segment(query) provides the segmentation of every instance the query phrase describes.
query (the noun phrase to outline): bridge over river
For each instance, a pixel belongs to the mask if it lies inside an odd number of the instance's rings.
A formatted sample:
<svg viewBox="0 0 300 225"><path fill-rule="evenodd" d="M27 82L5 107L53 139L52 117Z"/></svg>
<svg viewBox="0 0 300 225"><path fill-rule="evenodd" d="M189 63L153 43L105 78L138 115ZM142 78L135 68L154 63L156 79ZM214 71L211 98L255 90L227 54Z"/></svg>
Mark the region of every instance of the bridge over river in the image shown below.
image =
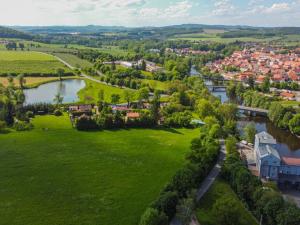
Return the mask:
<svg viewBox="0 0 300 225"><path fill-rule="evenodd" d="M239 110L244 112L246 114L254 116L260 115L263 116L267 116L269 111L265 109L250 107L239 105L238 108Z"/></svg>

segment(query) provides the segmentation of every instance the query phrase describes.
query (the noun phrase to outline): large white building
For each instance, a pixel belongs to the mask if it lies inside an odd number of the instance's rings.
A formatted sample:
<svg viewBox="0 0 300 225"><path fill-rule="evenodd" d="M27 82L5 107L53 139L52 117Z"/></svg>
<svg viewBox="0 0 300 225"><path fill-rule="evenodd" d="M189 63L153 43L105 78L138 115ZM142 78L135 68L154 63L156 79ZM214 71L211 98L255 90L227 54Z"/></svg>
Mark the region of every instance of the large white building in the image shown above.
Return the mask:
<svg viewBox="0 0 300 225"><path fill-rule="evenodd" d="M269 134L265 132L260 133L256 134L255 139L255 146L254 146L256 162L256 166L260 177L266 179L276 181L280 183L289 182L293 184L300 183L300 158L291 157L287 157L281 156L276 148L276 140Z"/></svg>

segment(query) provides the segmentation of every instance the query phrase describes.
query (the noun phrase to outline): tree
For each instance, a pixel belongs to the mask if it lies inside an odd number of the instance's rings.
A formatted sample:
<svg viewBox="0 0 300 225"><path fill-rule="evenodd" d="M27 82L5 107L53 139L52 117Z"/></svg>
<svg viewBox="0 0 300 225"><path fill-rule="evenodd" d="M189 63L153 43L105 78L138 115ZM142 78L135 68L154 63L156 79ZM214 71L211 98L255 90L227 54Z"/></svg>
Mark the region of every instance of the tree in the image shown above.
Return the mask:
<svg viewBox="0 0 300 225"><path fill-rule="evenodd" d="M100 89L98 93L98 103L99 111L102 111L104 103L105 98L105 94L103 89Z"/></svg>
<svg viewBox="0 0 300 225"><path fill-rule="evenodd" d="M296 114L290 121L289 123L289 127L291 131L292 132L297 135L300 135L300 114Z"/></svg>
<svg viewBox="0 0 300 225"><path fill-rule="evenodd" d="M138 95L138 99L140 103L143 101L148 101L149 99L149 94L150 92L148 88L147 87L139 89L137 95Z"/></svg>
<svg viewBox="0 0 300 225"><path fill-rule="evenodd" d="M60 68L57 69L57 74L60 80L62 80L62 76L63 77L65 73L64 69Z"/></svg>
<svg viewBox="0 0 300 225"><path fill-rule="evenodd" d="M145 60L142 60L141 65L141 70L146 71L146 65L147 67Z"/></svg>
<svg viewBox="0 0 300 225"><path fill-rule="evenodd" d="M240 207L239 202L231 197L225 196L223 196L217 200L213 206L213 213L218 223L219 224L226 225L230 225L239 224L240 219L240 215L239 211Z"/></svg>
<svg viewBox="0 0 300 225"><path fill-rule="evenodd" d="M232 136L227 138L225 143L226 151L228 154L237 153L237 142L238 142L236 138Z"/></svg>
<svg viewBox="0 0 300 225"><path fill-rule="evenodd" d="M155 91L151 106L150 111L151 111L151 115L152 117L156 124L156 122L157 122L159 118L160 102L160 93L159 91Z"/></svg>
<svg viewBox="0 0 300 225"><path fill-rule="evenodd" d="M22 43L19 43L19 48L23 51L25 47L26 46Z"/></svg>
<svg viewBox="0 0 300 225"><path fill-rule="evenodd" d="M206 99L202 99L198 102L197 106L197 110L201 119L205 119L205 117L210 116L214 116L215 114L214 108L211 103L207 100Z"/></svg>
<svg viewBox="0 0 300 225"><path fill-rule="evenodd" d="M270 91L270 78L269 77L265 77L263 82L261 86L262 91L265 93L269 93Z"/></svg>
<svg viewBox="0 0 300 225"><path fill-rule="evenodd" d="M177 216L180 220L183 225L188 225L190 223L193 213L195 207L195 203L193 199L191 198L184 198L177 207Z"/></svg>
<svg viewBox="0 0 300 225"><path fill-rule="evenodd" d="M24 85L26 82L24 74L19 74L21 75L18 75L17 79L18 79L20 87L22 90L24 87Z"/></svg>
<svg viewBox="0 0 300 225"><path fill-rule="evenodd" d="M63 95L62 97L60 93L57 93L55 96L54 101L53 99L54 102L57 106L58 107L62 104L64 97L63 99Z"/></svg>
<svg viewBox="0 0 300 225"><path fill-rule="evenodd" d="M255 124L253 122L248 124L247 125L244 129L245 135L245 137L246 141L250 143L254 143L255 137L257 131L256 130Z"/></svg>
<svg viewBox="0 0 300 225"><path fill-rule="evenodd" d="M116 94L112 94L111 97L111 102L112 104L116 104L119 103L120 99L120 95Z"/></svg>
<svg viewBox="0 0 300 225"><path fill-rule="evenodd" d="M154 207L163 212L168 216L169 220L171 220L174 216L176 212L176 208L178 201L178 197L176 193L174 192L164 192L164 193L160 195L159 199L154 203Z"/></svg>
<svg viewBox="0 0 300 225"><path fill-rule="evenodd" d="M134 96L134 92L130 90L126 89L126 91L125 89L123 94L124 96L125 101L126 99L127 105L129 108Z"/></svg>
<svg viewBox="0 0 300 225"><path fill-rule="evenodd" d="M253 76L249 76L248 80L247 81L248 86L249 84L250 89L254 89L255 84L255 80L254 80Z"/></svg>
<svg viewBox="0 0 300 225"><path fill-rule="evenodd" d="M160 213L157 209L149 208L148 208L142 216L140 221L139 225L166 225L168 224L168 220L167 216L163 213Z"/></svg>

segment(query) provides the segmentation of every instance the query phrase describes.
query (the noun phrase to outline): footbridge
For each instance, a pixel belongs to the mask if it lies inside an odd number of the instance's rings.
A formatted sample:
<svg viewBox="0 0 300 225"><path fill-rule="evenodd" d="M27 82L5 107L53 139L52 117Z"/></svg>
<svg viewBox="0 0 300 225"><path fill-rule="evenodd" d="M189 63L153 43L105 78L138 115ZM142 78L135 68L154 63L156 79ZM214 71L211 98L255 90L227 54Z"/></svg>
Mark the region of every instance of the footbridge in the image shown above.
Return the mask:
<svg viewBox="0 0 300 225"><path fill-rule="evenodd" d="M253 116L261 115L262 116L267 116L269 111L265 109L250 107L240 105L238 106L238 110L239 110L245 113L246 114Z"/></svg>

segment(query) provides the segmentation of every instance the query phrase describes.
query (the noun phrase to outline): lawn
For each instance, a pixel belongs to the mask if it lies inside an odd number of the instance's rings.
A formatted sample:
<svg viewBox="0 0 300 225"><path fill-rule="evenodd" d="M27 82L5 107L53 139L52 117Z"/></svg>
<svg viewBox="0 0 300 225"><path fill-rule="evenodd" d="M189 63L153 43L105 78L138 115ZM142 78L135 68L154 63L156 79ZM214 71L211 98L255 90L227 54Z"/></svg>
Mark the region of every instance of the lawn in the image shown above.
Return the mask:
<svg viewBox="0 0 300 225"><path fill-rule="evenodd" d="M93 65L93 64L86 60L80 58L72 54L64 53L52 53L55 55L68 63L72 66L74 67L79 66L81 68L92 67Z"/></svg>
<svg viewBox="0 0 300 225"><path fill-rule="evenodd" d="M210 189L205 195L200 202L198 208L197 213L197 217L201 225L219 225L215 218L215 216L212 211L213 206L216 201L220 198L227 195L230 198L238 200L238 198L229 185L229 184L224 181L218 178ZM240 224L233 224L236 225L258 225L258 222L256 220L249 211L247 211L242 202L238 202L240 203L239 211L240 219Z"/></svg>
<svg viewBox="0 0 300 225"><path fill-rule="evenodd" d="M33 73L44 74L54 74L58 68L63 68L66 72L70 72L70 70L53 56L46 54L37 52L29 51L0 51L0 74L19 73L25 73L29 74Z"/></svg>
<svg viewBox="0 0 300 225"><path fill-rule="evenodd" d="M198 130L181 129L177 130L140 129L91 132L80 132L72 129L67 116L57 118L53 116L36 117L33 121L35 127L32 131L24 132L13 132L6 134L0 134L0 205L1 225L124 225L137 225L141 215L147 207L158 195L160 191L175 173L184 163L184 157L189 148L191 139L197 136Z"/></svg>
<svg viewBox="0 0 300 225"><path fill-rule="evenodd" d="M117 94L121 96L120 102L124 103L125 102L126 102L123 97L124 95L124 89L103 84L91 81L86 79L86 87L83 89L79 91L78 95L80 99L81 102L90 103L96 103L98 100L98 95L100 90L103 90L104 92L105 101L110 102L111 102L111 95L113 94ZM132 100L136 100L135 98ZM134 90L131 91L135 92Z"/></svg>

